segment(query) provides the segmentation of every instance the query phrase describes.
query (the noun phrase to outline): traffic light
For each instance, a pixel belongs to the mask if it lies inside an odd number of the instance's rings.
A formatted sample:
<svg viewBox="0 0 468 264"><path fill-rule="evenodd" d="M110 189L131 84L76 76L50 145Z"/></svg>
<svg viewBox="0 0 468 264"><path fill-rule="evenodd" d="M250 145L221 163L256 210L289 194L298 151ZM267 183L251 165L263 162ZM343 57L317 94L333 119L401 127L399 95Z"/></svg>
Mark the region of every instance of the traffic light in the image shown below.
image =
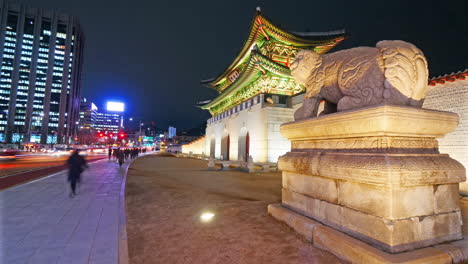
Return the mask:
<svg viewBox="0 0 468 264"><path fill-rule="evenodd" d="M99 133L99 137L103 137L105 135L103 133Z"/></svg>
<svg viewBox="0 0 468 264"><path fill-rule="evenodd" d="M126 137L126 134L124 133L120 133L119 135L120 136L118 137L122 139Z"/></svg>

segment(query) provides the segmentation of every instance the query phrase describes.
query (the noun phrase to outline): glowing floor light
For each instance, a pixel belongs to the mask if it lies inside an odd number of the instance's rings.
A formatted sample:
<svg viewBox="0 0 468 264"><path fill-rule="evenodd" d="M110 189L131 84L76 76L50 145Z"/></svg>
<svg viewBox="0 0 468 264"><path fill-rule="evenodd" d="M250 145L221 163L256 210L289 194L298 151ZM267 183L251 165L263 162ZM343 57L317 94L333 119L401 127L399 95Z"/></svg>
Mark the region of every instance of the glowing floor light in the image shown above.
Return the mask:
<svg viewBox="0 0 468 264"><path fill-rule="evenodd" d="M202 222L208 222L212 220L215 215L216 214L214 214L210 212L204 212L206 213L202 213L200 217L200 218Z"/></svg>

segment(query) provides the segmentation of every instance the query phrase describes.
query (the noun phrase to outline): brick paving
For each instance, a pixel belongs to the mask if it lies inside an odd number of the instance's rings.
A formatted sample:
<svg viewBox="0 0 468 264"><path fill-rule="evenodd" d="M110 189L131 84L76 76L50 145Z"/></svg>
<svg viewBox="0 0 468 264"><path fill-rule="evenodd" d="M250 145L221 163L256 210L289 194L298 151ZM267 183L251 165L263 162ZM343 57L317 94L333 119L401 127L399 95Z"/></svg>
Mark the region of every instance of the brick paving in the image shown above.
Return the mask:
<svg viewBox="0 0 468 264"><path fill-rule="evenodd" d="M83 173L77 196L69 198L69 186L66 180L67 172L63 172L25 184L15 187L0 191L0 263L32 263L37 264L48 263L118 263L119 236L120 198L122 182L128 164L119 168L117 163L105 160L101 160L90 164L90 168Z"/></svg>

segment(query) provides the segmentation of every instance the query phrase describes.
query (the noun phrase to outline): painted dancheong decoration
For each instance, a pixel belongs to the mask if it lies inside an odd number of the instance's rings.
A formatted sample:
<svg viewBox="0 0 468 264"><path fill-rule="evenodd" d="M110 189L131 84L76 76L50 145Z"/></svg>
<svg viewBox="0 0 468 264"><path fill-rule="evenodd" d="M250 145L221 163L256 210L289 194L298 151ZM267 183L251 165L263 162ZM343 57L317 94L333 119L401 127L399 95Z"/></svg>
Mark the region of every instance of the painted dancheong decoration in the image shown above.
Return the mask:
<svg viewBox="0 0 468 264"><path fill-rule="evenodd" d="M216 98L201 106L202 109L209 110L212 115L217 115L261 93L285 95L291 96L303 92L305 87L296 83L291 75L289 67L294 60L298 52L302 50L311 50L318 54L324 54L346 38L346 34L344 30L316 33L318 32L289 32L275 25L262 14L261 9L257 8L247 40L238 55L226 70L215 78L202 81L204 85L214 89L220 93Z"/></svg>

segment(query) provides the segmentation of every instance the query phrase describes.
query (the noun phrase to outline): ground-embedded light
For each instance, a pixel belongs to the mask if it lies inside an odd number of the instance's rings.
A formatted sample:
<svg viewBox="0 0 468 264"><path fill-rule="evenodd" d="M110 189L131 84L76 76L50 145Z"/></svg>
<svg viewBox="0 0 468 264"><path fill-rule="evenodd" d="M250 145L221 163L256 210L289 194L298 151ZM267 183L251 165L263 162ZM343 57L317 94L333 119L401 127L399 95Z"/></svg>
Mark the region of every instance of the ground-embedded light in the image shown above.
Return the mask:
<svg viewBox="0 0 468 264"><path fill-rule="evenodd" d="M201 214L200 219L203 222L208 222L212 220L214 218L215 214L210 212L205 212Z"/></svg>

